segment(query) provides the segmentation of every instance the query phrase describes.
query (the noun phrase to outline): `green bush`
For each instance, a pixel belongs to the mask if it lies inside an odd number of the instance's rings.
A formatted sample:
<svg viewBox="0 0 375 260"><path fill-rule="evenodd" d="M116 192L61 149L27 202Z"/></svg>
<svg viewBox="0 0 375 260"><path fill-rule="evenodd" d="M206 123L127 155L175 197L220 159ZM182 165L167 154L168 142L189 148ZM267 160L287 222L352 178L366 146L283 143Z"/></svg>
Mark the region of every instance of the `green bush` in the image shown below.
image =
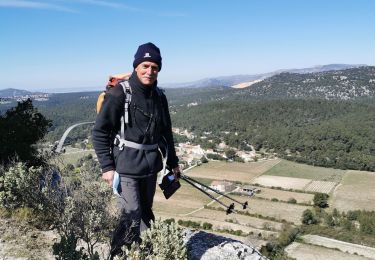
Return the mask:
<svg viewBox="0 0 375 260"><path fill-rule="evenodd" d="M73 233L66 236L62 236L60 242L54 244L53 247L53 253L56 257L56 260L87 260L89 259L88 255L84 253L83 248L78 249L77 251L77 245L78 239Z"/></svg>
<svg viewBox="0 0 375 260"><path fill-rule="evenodd" d="M313 203L314 201L314 206L316 206L320 208L324 208L328 207L328 201L329 195L324 193L316 193L314 196Z"/></svg>
<svg viewBox="0 0 375 260"><path fill-rule="evenodd" d="M318 221L313 213L310 209L307 209L303 212L302 217L302 223L308 225L313 224L317 224L318 222Z"/></svg>
<svg viewBox="0 0 375 260"><path fill-rule="evenodd" d="M48 214L55 210L56 206L50 204L53 204L57 197L61 197L61 192L58 188L59 186L58 182L52 183L52 176L53 172L49 169L41 167L32 167L28 168L25 163L16 163L8 169L2 173L4 174L0 177L0 207L10 209L25 208L30 208L39 211L43 211L44 215Z"/></svg>
<svg viewBox="0 0 375 260"><path fill-rule="evenodd" d="M202 224L202 228L206 230L212 230L212 224L207 222L205 222Z"/></svg>
<svg viewBox="0 0 375 260"><path fill-rule="evenodd" d="M160 259L173 260L187 259L187 251L185 245L183 241L183 236L181 230L176 223L172 222L170 224L157 220L151 224L151 228L141 233L141 237L142 241L140 244L132 243L130 250L124 246L123 249L126 259L139 260L156 260ZM123 258L116 257L115 259L119 260Z"/></svg>
<svg viewBox="0 0 375 260"><path fill-rule="evenodd" d="M116 221L114 214L109 209L111 195L111 191L106 183L94 183L87 183L77 190L74 190L70 196L65 198L64 209L59 220L58 231L62 237L69 237L72 233L77 239L81 239L86 244L87 252L91 260L97 254L95 250L96 246L99 242L104 242L108 239L110 230L114 228Z"/></svg>

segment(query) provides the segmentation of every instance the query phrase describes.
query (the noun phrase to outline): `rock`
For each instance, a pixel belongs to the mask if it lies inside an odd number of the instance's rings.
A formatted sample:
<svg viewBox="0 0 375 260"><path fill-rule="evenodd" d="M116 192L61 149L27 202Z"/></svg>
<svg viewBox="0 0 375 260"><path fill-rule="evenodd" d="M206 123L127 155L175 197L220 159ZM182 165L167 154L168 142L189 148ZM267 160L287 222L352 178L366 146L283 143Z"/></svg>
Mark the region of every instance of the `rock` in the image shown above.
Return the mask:
<svg viewBox="0 0 375 260"><path fill-rule="evenodd" d="M233 259L254 260L266 260L267 258L260 254L258 250L253 247L246 245L239 241L221 236L216 235L212 234L202 231L192 231L186 229L184 233L184 240L187 246L188 252L190 259L195 260L202 259L200 260L205 260L224 259L229 260Z"/></svg>

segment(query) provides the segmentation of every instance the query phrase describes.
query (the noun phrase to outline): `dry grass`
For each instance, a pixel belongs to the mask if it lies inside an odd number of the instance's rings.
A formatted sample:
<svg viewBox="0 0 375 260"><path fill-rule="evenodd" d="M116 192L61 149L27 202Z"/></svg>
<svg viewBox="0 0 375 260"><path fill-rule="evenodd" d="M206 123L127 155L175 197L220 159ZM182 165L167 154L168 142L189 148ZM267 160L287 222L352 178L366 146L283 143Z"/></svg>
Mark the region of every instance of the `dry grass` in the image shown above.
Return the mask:
<svg viewBox="0 0 375 260"><path fill-rule="evenodd" d="M375 210L375 174L370 172L358 171L348 171L344 177L340 185L336 187L331 199L330 204L332 208L336 208L340 211L359 210Z"/></svg>
<svg viewBox="0 0 375 260"><path fill-rule="evenodd" d="M154 198L154 210L163 213L168 213L172 215L186 214L194 210L204 206L206 204L211 201L208 197L201 192L189 185L181 181L181 187L170 199L166 200L161 190L158 187Z"/></svg>
<svg viewBox="0 0 375 260"><path fill-rule="evenodd" d="M248 163L226 162L210 162L194 168L186 173L188 176L195 177L206 178L216 180L222 180L237 181L245 183L250 183L253 179L262 174L280 162L280 160L269 160L265 161Z"/></svg>

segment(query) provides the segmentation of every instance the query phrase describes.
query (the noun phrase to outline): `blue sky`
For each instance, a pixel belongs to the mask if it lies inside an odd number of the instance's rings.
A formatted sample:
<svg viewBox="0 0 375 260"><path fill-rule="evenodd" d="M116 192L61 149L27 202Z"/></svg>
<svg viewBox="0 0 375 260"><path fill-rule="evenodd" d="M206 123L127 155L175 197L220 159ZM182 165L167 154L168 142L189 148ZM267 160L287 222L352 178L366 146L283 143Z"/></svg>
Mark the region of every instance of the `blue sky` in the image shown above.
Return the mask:
<svg viewBox="0 0 375 260"><path fill-rule="evenodd" d="M151 41L161 48L163 60L163 68L159 75L159 83L188 82L208 77L269 72L278 69L299 68L334 63L359 64L375 65L375 0L192 0L129 1L111 0L0 0L0 89L11 87L30 90L79 89L101 89L105 84L109 74L132 70L133 57L138 45Z"/></svg>

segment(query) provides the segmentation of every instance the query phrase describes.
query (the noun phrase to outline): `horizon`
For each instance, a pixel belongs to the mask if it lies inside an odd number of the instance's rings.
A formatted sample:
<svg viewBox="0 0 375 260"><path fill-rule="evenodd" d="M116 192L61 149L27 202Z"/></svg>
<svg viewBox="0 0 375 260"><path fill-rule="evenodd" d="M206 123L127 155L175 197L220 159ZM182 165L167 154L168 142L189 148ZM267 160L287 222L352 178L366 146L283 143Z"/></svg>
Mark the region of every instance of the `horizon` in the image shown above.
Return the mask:
<svg viewBox="0 0 375 260"><path fill-rule="evenodd" d="M193 1L184 3L168 0L158 3L150 1L135 2L91 0L38 0L0 0L0 21L7 26L0 27L0 32L3 37L0 52L0 89L13 88L34 91L53 91L57 89L71 89L75 92L92 88L100 90L105 84L109 75L132 70L133 57L138 45L151 41L160 48L163 59L163 66L159 76L160 85L183 83L217 77L260 74L284 69L307 68L328 64L365 64L369 66L375 65L375 37L372 26L375 22L372 12L375 6L375 1L363 0L297 2L292 0L281 1L271 0L263 1L257 0L251 1L239 0L234 4L228 1L220 0L214 3Z"/></svg>
<svg viewBox="0 0 375 260"><path fill-rule="evenodd" d="M103 91L104 87L104 83L103 86L97 86L71 87L73 86L68 87L64 87L45 89L38 88L36 89L29 89L9 87L7 88L0 88L0 91L11 89L26 91L29 91L34 93L39 92L50 94L57 94L81 92L90 92ZM277 70L254 74L244 74L228 75L224 76L220 75L208 78L197 79L187 82L174 82L174 84L187 84L215 78L233 77L237 76L241 76L258 75L276 72L281 71L281 73L287 70L291 70L308 69L317 68L322 66L339 65L367 66L372 66L374 65L360 64L324 64L322 65L316 65L309 68L297 68L279 69ZM174 88L172 83L162 83L157 85L162 88L169 89ZM176 88L180 88L177 85Z"/></svg>

